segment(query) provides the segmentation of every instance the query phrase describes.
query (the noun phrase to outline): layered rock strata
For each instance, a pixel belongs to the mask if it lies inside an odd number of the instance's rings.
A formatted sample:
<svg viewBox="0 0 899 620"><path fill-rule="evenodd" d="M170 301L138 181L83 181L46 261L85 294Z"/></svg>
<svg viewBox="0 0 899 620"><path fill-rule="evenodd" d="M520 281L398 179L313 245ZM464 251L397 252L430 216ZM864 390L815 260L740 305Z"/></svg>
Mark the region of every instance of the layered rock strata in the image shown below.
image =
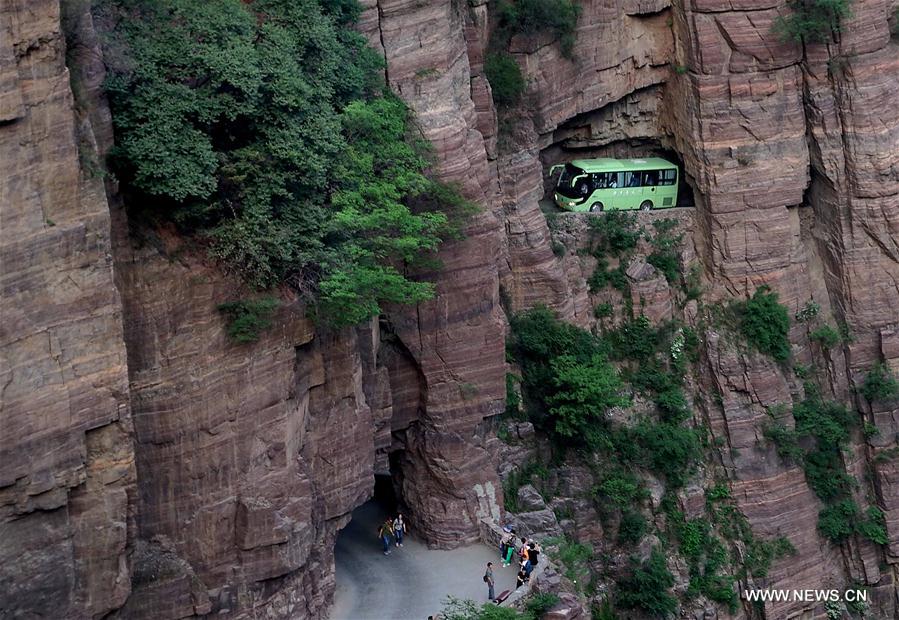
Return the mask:
<svg viewBox="0 0 899 620"><path fill-rule="evenodd" d="M0 9L0 159L4 168L0 185L0 469L0 617L99 617L121 606L129 595L131 581L126 550L133 533L135 467L121 303L114 281L110 239L110 216L101 179L85 170L83 155L93 138L74 116L58 3L54 0L5 2Z"/></svg>

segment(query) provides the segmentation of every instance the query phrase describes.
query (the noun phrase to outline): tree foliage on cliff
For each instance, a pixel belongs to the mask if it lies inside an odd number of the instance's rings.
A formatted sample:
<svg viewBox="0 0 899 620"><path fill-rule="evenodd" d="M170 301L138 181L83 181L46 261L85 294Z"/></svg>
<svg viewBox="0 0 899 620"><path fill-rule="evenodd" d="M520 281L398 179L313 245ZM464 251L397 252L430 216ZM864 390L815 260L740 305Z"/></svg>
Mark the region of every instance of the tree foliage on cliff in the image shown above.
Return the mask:
<svg viewBox="0 0 899 620"><path fill-rule="evenodd" d="M496 47L507 47L511 38L518 34L532 36L544 32L550 33L559 43L564 56L570 59L575 41L575 31L581 7L570 0L501 0L497 5L497 24L492 44Z"/></svg>
<svg viewBox="0 0 899 620"><path fill-rule="evenodd" d="M826 42L832 38L834 33L839 32L843 20L851 16L850 4L849 0L788 0L787 5L790 11L787 15L779 17L774 25L775 32L785 41L794 41L798 43L821 43Z"/></svg>
<svg viewBox="0 0 899 620"><path fill-rule="evenodd" d="M736 303L734 307L739 317L739 329L748 341L761 352L770 356L779 361L786 361L790 354L790 345L788 337L790 323L789 312L779 301L777 293L770 290L769 286L760 286L747 301Z"/></svg>
<svg viewBox="0 0 899 620"><path fill-rule="evenodd" d="M109 70L107 86L117 137L112 163L133 204L174 221L186 232L199 232L210 241L213 255L259 290L287 281L310 299L318 299L324 319L346 325L379 313L383 303L416 303L432 295L432 285L407 278L406 270L432 253L451 232L443 207L464 205L458 194L426 177L428 154L403 103L383 90L379 72L381 60L350 27L361 10L355 0L217 0L104 0L99 8L104 21L113 24L104 48Z"/></svg>

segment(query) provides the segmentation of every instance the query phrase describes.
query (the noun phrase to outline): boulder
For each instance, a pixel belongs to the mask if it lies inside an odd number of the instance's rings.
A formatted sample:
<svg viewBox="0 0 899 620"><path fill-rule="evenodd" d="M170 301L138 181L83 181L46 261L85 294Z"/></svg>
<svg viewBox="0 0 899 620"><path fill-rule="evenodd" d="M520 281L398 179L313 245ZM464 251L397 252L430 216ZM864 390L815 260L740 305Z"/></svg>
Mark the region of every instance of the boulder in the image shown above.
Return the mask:
<svg viewBox="0 0 899 620"><path fill-rule="evenodd" d="M524 511L538 511L546 508L546 503L541 495L533 485L524 485L518 489L517 498L519 507Z"/></svg>
<svg viewBox="0 0 899 620"><path fill-rule="evenodd" d="M546 509L519 513L511 516L510 520L514 525L518 533L528 537L540 539L562 535L562 531L552 510Z"/></svg>

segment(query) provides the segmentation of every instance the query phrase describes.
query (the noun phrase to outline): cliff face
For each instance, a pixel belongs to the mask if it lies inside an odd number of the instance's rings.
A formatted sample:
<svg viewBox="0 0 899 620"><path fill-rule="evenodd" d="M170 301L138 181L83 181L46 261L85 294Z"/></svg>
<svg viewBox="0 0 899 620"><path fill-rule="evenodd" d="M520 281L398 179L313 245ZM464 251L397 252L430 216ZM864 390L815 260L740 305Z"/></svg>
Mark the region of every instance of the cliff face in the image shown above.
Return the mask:
<svg viewBox="0 0 899 620"><path fill-rule="evenodd" d="M513 38L511 49L529 81L522 109L496 112L482 65L491 25L485 2L369 0L359 27L385 56L387 82L408 102L437 155L437 172L483 208L462 239L444 247L435 300L415 308L394 308L381 322L334 334L315 329L286 290L272 330L253 346L229 342L217 304L236 298L241 288L169 231L130 226L113 183L104 188L95 153L108 150L112 133L99 91L103 64L85 5L65 2L77 25L74 42L91 53L70 55L79 105L73 102L57 0L5 3L0 11L0 157L6 170L0 193L2 288L0 427L0 612L99 617L115 609L123 617L185 617L213 612L235 617L319 617L333 594L333 544L353 508L372 495L374 473L394 472L414 527L434 545L446 547L477 538L479 518L497 518L502 501L487 418L503 410L505 368L500 290L516 311L543 302L581 326L595 323L586 267L572 255L557 258L540 200L546 166L578 154L661 154L681 159L696 205L684 260L698 260L712 298L741 295L769 283L793 312L814 298L828 320L846 322L854 339L821 359L801 325L791 331L795 362L820 365L832 397L853 404L880 433L856 438L846 466L860 481L869 469L871 499L886 510L890 545L828 545L815 531L819 504L799 469L786 464L760 439L767 407L799 398L802 381L768 360L729 349L713 332L706 339L699 391L709 396L698 414L718 441L716 463L726 470L739 506L759 535L785 535L799 552L774 564L767 587L841 587L853 580L872 586L878 615L894 614L893 563L899 555L899 466L893 454L899 411L858 401L851 389L871 364L882 359L899 371L899 247L899 48L888 32L895 2L857 0L838 42L804 47L777 42L770 29L783 3L641 0L585 1L571 61L550 40ZM657 320L677 312L663 277L633 273L634 294ZM770 619L801 611L800 603L766 607Z"/></svg>
<svg viewBox="0 0 899 620"><path fill-rule="evenodd" d="M122 306L114 283L110 239L110 217L101 177L91 176L79 155L91 151L90 127L74 114L57 1L5 2L0 10L0 156L4 168L0 187L0 351L0 616L98 617L123 605L131 589L126 550L133 528L135 470L125 348L122 336Z"/></svg>

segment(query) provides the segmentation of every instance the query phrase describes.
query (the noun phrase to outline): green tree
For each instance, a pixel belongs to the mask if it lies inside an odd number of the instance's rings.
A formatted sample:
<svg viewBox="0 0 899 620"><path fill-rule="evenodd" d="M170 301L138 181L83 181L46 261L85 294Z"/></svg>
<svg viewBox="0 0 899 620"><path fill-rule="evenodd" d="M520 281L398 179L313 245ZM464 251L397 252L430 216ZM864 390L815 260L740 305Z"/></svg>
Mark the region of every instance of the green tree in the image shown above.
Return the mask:
<svg viewBox="0 0 899 620"><path fill-rule="evenodd" d="M621 395L623 385L615 368L599 355L595 355L585 364L569 354L554 358L550 363L554 375L553 382L556 392L547 399L556 432L565 437L571 438L582 436L590 425L600 425L604 423L606 414L611 407L628 405L628 399Z"/></svg>
<svg viewBox="0 0 899 620"><path fill-rule="evenodd" d="M424 172L431 166L426 145L415 134L411 117L403 103L383 90L379 70L383 61L351 27L361 10L356 0L205 0L100 0L98 10L115 26L104 43L109 77L106 85L117 133L111 162L135 212L174 220L184 232L209 238L212 255L258 290L289 282L313 305L320 299L318 317L339 325L356 323L380 312L384 303L417 303L433 295L433 286L409 275L427 260L453 231L447 211L469 208L456 191L430 180Z"/></svg>
<svg viewBox="0 0 899 620"><path fill-rule="evenodd" d="M677 609L677 601L670 593L670 589L675 583L674 577L668 570L665 557L659 547L654 547L649 559L641 565L634 566L631 576L618 582L617 602L620 607L627 609L639 609L651 615L664 618L674 615Z"/></svg>
<svg viewBox="0 0 899 620"><path fill-rule="evenodd" d="M512 55L506 52L488 53L485 61L484 68L485 74L491 86L493 99L497 106L504 107L513 106L518 103L525 89L525 80L518 64Z"/></svg>
<svg viewBox="0 0 899 620"><path fill-rule="evenodd" d="M789 315L786 308L779 303L777 292L772 292L768 286L762 286L757 289L751 298L737 305L740 320L739 327L746 339L760 351L779 361L786 361L790 354L790 346L788 338L790 323Z"/></svg>
<svg viewBox="0 0 899 620"><path fill-rule="evenodd" d="M899 382L892 374L885 364L880 363L872 366L866 375L860 390L863 396L870 402L887 400L899 395Z"/></svg>
<svg viewBox="0 0 899 620"><path fill-rule="evenodd" d="M581 7L570 0L501 0L497 9L497 25L494 35L493 46L507 47L512 35L521 34L532 36L541 32L550 32L559 42L563 56L571 58L575 41L575 31Z"/></svg>
<svg viewBox="0 0 899 620"><path fill-rule="evenodd" d="M842 21L851 16L850 4L849 0L787 0L787 6L791 11L785 16L780 17L775 21L774 30L782 40L803 43L822 43L831 39L833 34L841 30Z"/></svg>

